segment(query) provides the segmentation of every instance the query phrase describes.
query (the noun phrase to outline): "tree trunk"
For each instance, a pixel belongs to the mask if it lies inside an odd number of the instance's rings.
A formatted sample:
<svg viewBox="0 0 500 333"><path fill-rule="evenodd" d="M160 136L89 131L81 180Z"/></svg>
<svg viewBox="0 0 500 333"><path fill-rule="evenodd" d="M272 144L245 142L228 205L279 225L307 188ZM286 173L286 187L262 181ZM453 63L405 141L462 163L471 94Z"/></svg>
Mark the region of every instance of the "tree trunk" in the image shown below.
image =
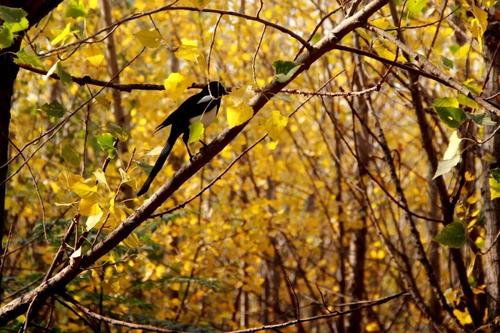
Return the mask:
<svg viewBox="0 0 500 333"><path fill-rule="evenodd" d="M500 199L491 200L490 194L489 179L490 171L500 167L500 134L497 133L482 146L483 150L483 186L482 191L486 236L485 248L489 250L485 257L486 263L486 281L487 291L489 295L488 300L489 316L491 320L500 315L500 242L496 238L500 230ZM486 68L491 68L486 85L484 93L485 96L491 96L497 93L500 89L500 20L490 22L487 30L484 35L485 47ZM484 134L486 138L490 137L498 124L493 126L486 126ZM496 96L494 99L490 99L490 103L500 106L500 96ZM493 120L498 122L500 118L490 114ZM500 10L500 4L496 4L496 11Z"/></svg>
<svg viewBox="0 0 500 333"><path fill-rule="evenodd" d="M14 84L20 67L14 63L14 53L20 50L21 42L25 32L20 32L14 42L9 48L1 50L0 57L0 68L2 72L0 76L0 267L3 259L3 237L6 230L7 212L5 208L6 189L7 185L4 181L7 179L8 169L7 163L9 154L9 133L11 114L12 98L14 91ZM0 0L0 5L4 6L22 8L28 13L27 17L30 27L36 24L59 4L63 0L14 1L16 0ZM3 296L2 277L0 272L0 304Z"/></svg>

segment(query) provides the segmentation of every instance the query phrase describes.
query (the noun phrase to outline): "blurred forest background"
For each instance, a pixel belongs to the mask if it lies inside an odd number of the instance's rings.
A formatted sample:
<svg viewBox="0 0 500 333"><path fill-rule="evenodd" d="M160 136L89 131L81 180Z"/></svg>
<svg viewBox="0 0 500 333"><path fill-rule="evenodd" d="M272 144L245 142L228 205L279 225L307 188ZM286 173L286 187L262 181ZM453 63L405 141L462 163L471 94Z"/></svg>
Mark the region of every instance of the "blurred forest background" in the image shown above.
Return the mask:
<svg viewBox="0 0 500 333"><path fill-rule="evenodd" d="M247 332L498 332L500 325L500 120L500 3L494 0L284 0L182 0L178 1L114 0L1 0L0 15L0 330L7 332L114 332L118 331ZM232 92L223 98L217 121L208 128L192 129L190 148L198 154L191 163L180 141L145 197L135 195L163 146L167 133L151 134L158 123L210 80L221 80ZM196 141L199 137L209 144L204 148Z"/></svg>

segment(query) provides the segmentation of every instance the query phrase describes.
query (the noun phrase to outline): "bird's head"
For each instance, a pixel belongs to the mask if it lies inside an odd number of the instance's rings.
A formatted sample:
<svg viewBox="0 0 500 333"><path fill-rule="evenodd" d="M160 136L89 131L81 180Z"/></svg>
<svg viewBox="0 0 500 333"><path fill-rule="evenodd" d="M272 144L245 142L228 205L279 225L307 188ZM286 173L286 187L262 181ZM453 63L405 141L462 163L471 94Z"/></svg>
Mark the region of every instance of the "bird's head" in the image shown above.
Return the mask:
<svg viewBox="0 0 500 333"><path fill-rule="evenodd" d="M216 98L220 98L223 96L228 94L228 92L222 83L218 81L212 81L203 89L206 90L212 97Z"/></svg>

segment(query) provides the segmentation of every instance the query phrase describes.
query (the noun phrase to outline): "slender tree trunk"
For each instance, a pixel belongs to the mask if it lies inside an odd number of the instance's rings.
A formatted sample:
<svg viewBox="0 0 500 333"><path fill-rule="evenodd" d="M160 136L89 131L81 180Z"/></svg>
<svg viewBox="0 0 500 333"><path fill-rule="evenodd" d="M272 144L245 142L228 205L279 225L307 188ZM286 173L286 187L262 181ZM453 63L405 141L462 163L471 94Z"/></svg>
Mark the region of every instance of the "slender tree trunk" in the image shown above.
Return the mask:
<svg viewBox="0 0 500 333"><path fill-rule="evenodd" d="M361 226L353 232L350 248L350 260L353 272L353 278L349 287L349 291L353 302L359 301L363 299L365 292L364 276L365 266L366 245L368 206L367 200L362 200L359 216ZM358 169L358 185L366 194L366 185L363 180L367 175L367 171L371 148L368 131L361 125L359 131L354 130L355 139L356 145ZM363 318L361 309L352 313L349 319L349 332L354 333L363 331ZM354 105L363 122L368 123L368 102L365 97L354 98ZM357 71L354 79L356 87L360 90L366 88L365 82L363 65L359 56L355 56ZM356 36L356 44L359 44L357 38ZM354 116L353 123L356 123Z"/></svg>
<svg viewBox="0 0 500 333"><path fill-rule="evenodd" d="M116 46L114 34L112 34L105 39L106 49L106 54L108 73L113 83L119 83L120 79L118 74L119 70ZM116 123L124 130L128 131L129 127L129 118L122 105L121 91L112 88L113 107L113 111ZM110 26L113 22L109 0L101 0L101 13L105 26ZM120 141L118 146L121 153L124 153L128 151L127 142L125 141Z"/></svg>
<svg viewBox="0 0 500 333"><path fill-rule="evenodd" d="M2 240L7 228L7 212L5 208L6 190L7 184L3 182L7 179L8 169L7 163L9 156L9 132L11 113L10 111L12 98L14 91L14 84L19 68L13 61L13 54L20 50L20 38L11 47L1 52L0 59L0 67L2 71L0 78L0 268L2 265L4 250L2 244ZM0 274L0 303L3 295L2 277Z"/></svg>
<svg viewBox="0 0 500 333"><path fill-rule="evenodd" d="M492 169L500 168L500 134L496 133L493 137L482 146L483 150L483 182L482 195L484 203L484 212L486 235L485 247L489 250L486 256L486 281L487 291L489 295L488 302L489 314L490 320L500 315L500 241L496 239L500 230L500 199L491 200L489 182L489 176ZM491 96L497 93L500 89L500 20L490 22L487 30L484 35L485 43L485 48L486 68L491 70L489 73L485 88L484 95ZM494 126L486 126L484 135L489 139L498 124ZM498 107L500 105L500 95L489 101L493 103ZM494 121L499 122L500 118L490 114ZM496 4L495 9L500 11L500 4Z"/></svg>

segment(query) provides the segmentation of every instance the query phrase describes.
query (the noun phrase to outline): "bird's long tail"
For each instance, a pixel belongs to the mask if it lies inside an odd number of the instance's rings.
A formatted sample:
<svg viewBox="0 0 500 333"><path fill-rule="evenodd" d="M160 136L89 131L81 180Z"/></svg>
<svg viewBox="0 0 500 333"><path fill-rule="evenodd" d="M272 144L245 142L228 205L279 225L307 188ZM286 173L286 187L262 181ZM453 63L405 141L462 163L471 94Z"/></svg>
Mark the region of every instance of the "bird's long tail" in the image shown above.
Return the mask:
<svg viewBox="0 0 500 333"><path fill-rule="evenodd" d="M150 173L147 179L140 189L137 193L137 196L140 196L147 192L152 182L158 173L161 169L168 157L176 141L180 134L172 130L168 138L164 147L161 152Z"/></svg>

